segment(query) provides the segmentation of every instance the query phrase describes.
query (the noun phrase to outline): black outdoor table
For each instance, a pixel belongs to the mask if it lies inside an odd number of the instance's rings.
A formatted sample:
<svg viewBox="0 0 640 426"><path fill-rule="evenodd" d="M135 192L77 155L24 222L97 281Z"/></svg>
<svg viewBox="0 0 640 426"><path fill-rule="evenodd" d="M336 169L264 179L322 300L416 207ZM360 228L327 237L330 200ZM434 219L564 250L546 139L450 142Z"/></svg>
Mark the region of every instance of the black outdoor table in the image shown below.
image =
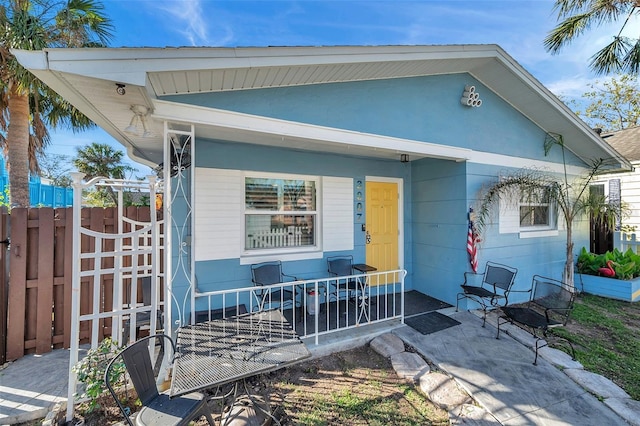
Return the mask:
<svg viewBox="0 0 640 426"><path fill-rule="evenodd" d="M173 368L170 396L177 396L240 381L256 375L273 371L312 356L279 309L257 312L180 327L177 332L177 350Z"/></svg>

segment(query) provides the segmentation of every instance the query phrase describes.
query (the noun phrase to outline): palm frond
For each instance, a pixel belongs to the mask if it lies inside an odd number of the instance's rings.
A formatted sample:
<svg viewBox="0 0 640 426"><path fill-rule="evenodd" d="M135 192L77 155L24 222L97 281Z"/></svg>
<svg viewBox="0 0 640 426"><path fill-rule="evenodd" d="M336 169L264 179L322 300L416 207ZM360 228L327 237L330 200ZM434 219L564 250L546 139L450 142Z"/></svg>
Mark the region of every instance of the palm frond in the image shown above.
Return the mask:
<svg viewBox="0 0 640 426"><path fill-rule="evenodd" d="M608 45L592 56L589 64L591 69L597 74L606 74L621 71L624 59L627 55L628 50L631 48L630 44L626 38L618 36Z"/></svg>
<svg viewBox="0 0 640 426"><path fill-rule="evenodd" d="M543 42L546 50L554 54L579 36L592 25L602 26L612 22L616 22L626 15L626 19L621 26L617 36L619 36L638 6L638 2L634 0L556 0L553 10L557 13L559 24L548 33Z"/></svg>
<svg viewBox="0 0 640 426"><path fill-rule="evenodd" d="M520 169L515 171L506 173L495 181L490 183L482 189L482 196L477 210L476 226L479 234L481 234L487 224L494 206L502 199L505 203L516 205L522 200L529 202L538 202L544 200L554 200L558 198L558 186L554 180L547 174L537 169Z"/></svg>
<svg viewBox="0 0 640 426"><path fill-rule="evenodd" d="M556 53L564 46L580 35L589 27L591 19L593 19L592 15L585 13L568 17L557 25L544 39L543 43L547 51L552 53Z"/></svg>
<svg viewBox="0 0 640 426"><path fill-rule="evenodd" d="M556 1L553 7L553 10L558 12L558 16L561 17L566 16L570 14L582 11L585 7L591 0L556 0Z"/></svg>
<svg viewBox="0 0 640 426"><path fill-rule="evenodd" d="M92 0L69 0L65 8L61 9L55 16L55 35L51 38L54 44L66 47L103 47L108 45L108 41L113 37L113 26L103 13L104 9L102 3Z"/></svg>
<svg viewBox="0 0 640 426"><path fill-rule="evenodd" d="M558 145L564 148L564 143L563 136L559 134L551 132L547 132L545 136L544 144L544 152L546 157L553 146Z"/></svg>
<svg viewBox="0 0 640 426"><path fill-rule="evenodd" d="M628 50L623 60L622 67L624 71L632 75L637 75L640 71L640 39L637 39L633 44Z"/></svg>

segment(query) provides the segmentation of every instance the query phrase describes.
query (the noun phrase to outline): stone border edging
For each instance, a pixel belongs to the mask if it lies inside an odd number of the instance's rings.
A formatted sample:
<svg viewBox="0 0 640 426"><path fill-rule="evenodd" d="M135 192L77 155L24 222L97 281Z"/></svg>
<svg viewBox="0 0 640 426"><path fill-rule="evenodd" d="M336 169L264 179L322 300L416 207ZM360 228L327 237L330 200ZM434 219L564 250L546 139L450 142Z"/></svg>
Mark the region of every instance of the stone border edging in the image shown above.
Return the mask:
<svg viewBox="0 0 640 426"><path fill-rule="evenodd" d="M442 372L432 371L430 366L420 354L406 351L404 341L393 333L385 333L376 337L369 343L372 349L384 357L389 358L397 375L416 384L423 394L436 405L448 412L450 421L454 424L461 424L468 420L480 424L495 425L497 421L488 411L477 405L469 394L459 387L455 380Z"/></svg>

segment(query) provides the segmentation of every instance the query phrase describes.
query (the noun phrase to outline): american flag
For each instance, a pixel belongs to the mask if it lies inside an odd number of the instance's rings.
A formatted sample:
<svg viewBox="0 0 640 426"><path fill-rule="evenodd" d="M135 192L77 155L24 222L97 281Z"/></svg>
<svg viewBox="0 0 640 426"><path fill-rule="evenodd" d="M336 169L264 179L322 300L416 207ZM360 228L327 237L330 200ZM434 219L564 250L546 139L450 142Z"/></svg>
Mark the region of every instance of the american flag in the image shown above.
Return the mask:
<svg viewBox="0 0 640 426"><path fill-rule="evenodd" d="M477 272L478 264L477 253L476 240L476 236L474 231L473 222L469 221L468 233L467 240L467 251L469 254L469 259L471 267L474 273Z"/></svg>

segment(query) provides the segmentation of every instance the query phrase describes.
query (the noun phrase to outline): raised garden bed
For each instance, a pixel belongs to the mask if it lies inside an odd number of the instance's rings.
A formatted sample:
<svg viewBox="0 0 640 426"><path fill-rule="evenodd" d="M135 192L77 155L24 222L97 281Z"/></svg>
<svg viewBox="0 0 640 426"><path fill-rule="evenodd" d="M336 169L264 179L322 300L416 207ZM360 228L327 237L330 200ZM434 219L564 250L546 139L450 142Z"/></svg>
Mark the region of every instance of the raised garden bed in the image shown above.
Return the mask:
<svg viewBox="0 0 640 426"><path fill-rule="evenodd" d="M619 279L583 274L577 274L576 286L577 290L596 295L630 302L640 301L640 277L629 280L619 280Z"/></svg>

